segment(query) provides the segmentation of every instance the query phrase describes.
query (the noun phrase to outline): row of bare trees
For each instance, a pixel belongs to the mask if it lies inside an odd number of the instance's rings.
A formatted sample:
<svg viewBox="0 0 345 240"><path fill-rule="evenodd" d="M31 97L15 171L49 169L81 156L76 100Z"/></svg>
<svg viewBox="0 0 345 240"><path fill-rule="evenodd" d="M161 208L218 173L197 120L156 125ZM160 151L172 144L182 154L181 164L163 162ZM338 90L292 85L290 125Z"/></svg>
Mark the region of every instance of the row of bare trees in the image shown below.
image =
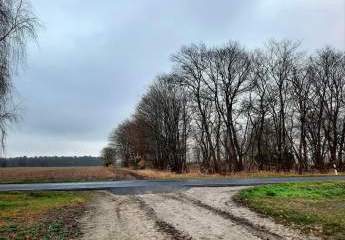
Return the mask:
<svg viewBox="0 0 345 240"><path fill-rule="evenodd" d="M189 114L187 94L185 90L175 83L175 77L172 75L163 75L158 77L138 104L136 112L132 119L124 122L115 129L111 135L110 140L110 147L116 150L118 157L122 159L124 166L138 165L140 161L149 162L152 167L159 169L169 169L176 172L182 172L186 171L187 147L188 134L190 129L191 116Z"/></svg>
<svg viewBox="0 0 345 240"><path fill-rule="evenodd" d="M141 100L133 117L118 126L111 135L110 144L125 166L135 165L140 161L151 163L154 168L171 170L177 172L187 171L186 162L198 162L202 171L209 173L224 173L252 169L285 171L296 170L300 172L316 169L323 172L334 164L340 169L344 169L345 119L345 53L327 46L309 55L299 50L299 43L286 40L281 42L269 41L263 48L249 51L236 42L230 42L221 47L210 48L203 44L184 47L172 57L173 69L171 73L158 77Z"/></svg>

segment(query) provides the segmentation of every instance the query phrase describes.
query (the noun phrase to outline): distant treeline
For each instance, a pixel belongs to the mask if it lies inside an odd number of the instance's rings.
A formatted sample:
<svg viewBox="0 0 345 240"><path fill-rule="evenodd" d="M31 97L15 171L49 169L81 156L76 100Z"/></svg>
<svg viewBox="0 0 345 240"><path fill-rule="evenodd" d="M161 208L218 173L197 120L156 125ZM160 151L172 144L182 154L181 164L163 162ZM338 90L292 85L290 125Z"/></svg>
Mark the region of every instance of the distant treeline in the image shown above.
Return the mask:
<svg viewBox="0 0 345 240"><path fill-rule="evenodd" d="M24 157L4 158L0 158L0 167L61 167L84 166L99 166L103 164L100 158L91 156L46 156L30 157L22 156Z"/></svg>

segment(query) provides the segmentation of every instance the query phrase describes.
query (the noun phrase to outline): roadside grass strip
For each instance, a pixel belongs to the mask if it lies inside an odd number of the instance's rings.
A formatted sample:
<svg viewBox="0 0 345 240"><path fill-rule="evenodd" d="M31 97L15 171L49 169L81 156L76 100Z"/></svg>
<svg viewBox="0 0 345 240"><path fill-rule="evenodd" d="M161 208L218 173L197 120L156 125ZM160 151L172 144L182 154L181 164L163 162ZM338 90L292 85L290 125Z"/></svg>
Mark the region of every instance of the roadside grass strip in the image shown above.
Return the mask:
<svg viewBox="0 0 345 240"><path fill-rule="evenodd" d="M80 234L77 219L80 214L84 211L85 205L90 196L84 192L8 192L6 193L0 193L0 239L19 239L69 239L76 237Z"/></svg>
<svg viewBox="0 0 345 240"><path fill-rule="evenodd" d="M240 202L246 205L250 208L262 214L272 217L279 222L298 228L307 233L311 233L319 236L325 239L345 239L345 181L338 181L336 182L308 183L289 183L260 186L248 189L242 190L236 198Z"/></svg>

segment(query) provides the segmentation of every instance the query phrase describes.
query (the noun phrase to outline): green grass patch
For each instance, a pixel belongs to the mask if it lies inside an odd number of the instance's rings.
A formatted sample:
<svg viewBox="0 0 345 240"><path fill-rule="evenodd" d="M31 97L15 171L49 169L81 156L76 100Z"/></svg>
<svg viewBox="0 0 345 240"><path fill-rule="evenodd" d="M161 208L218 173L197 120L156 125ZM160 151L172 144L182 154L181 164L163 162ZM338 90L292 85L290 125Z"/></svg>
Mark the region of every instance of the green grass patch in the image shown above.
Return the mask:
<svg viewBox="0 0 345 240"><path fill-rule="evenodd" d="M76 217L83 212L85 205L89 198L89 194L82 192L12 192L8 193L0 193L0 240L5 239L69 239L78 235L79 231L76 220Z"/></svg>
<svg viewBox="0 0 345 240"><path fill-rule="evenodd" d="M263 214L271 216L278 221L298 228L307 233L311 233L319 235L325 239L345 239L345 182L320 182L318 183L292 183L280 184L261 186L243 190L237 197L237 200L245 204L251 208Z"/></svg>

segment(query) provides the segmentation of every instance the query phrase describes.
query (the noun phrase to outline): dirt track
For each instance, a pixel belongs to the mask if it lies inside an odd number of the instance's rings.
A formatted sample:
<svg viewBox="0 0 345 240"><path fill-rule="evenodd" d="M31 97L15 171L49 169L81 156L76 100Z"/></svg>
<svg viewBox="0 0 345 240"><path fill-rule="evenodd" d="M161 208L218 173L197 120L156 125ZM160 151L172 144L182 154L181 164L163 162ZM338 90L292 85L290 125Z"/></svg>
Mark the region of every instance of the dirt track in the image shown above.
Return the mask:
<svg viewBox="0 0 345 240"><path fill-rule="evenodd" d="M270 219L262 217L252 212L246 208L239 206L231 200L232 196L242 187L227 187L225 188L193 188L186 191L181 191L173 193L148 194L140 195L114 195L108 192L100 192L90 206L89 210L85 215L81 221L83 235L82 239L93 240L126 240L175 239L179 240L192 239L225 239L229 240L248 239L316 239L311 237L303 236L298 232L275 223Z"/></svg>

